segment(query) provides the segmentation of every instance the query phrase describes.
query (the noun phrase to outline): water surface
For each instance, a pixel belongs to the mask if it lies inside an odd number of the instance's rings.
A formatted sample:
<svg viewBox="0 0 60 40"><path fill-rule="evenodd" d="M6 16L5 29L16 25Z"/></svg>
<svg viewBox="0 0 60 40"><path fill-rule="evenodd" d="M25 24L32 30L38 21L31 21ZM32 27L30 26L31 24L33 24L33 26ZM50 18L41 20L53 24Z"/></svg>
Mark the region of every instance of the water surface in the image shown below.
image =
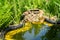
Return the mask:
<svg viewBox="0 0 60 40"><path fill-rule="evenodd" d="M12 38L15 38L17 40L60 40L60 27L56 25L54 25L51 27L50 27L46 25L34 25L33 23L32 28L25 32L21 33L19 33L13 36L15 37Z"/></svg>

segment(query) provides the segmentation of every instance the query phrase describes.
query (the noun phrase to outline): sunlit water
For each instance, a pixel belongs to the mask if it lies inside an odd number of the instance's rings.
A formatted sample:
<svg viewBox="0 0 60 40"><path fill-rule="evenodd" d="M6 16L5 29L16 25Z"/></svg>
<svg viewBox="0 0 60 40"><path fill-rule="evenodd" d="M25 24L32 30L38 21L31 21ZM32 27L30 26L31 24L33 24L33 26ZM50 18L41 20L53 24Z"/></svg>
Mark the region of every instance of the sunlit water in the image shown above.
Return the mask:
<svg viewBox="0 0 60 40"><path fill-rule="evenodd" d="M31 29L23 33L19 33L14 36L15 39L18 40L47 40L47 38L43 36L45 36L45 35L51 28L46 25L44 25L40 27L37 25L33 25ZM43 37L44 37L44 38L43 39Z"/></svg>
<svg viewBox="0 0 60 40"><path fill-rule="evenodd" d="M46 35L45 34L49 31L47 30L50 30L50 28L46 26L42 27L40 30L39 28L39 32L40 33L36 34L33 32L37 29L32 28L32 32L30 34L29 31L25 32L23 36L24 39L25 37L25 40L42 40L42 37ZM45 38L44 37L44 39L45 39Z"/></svg>
<svg viewBox="0 0 60 40"><path fill-rule="evenodd" d="M46 25L33 25L32 28L27 31L18 33L15 35L13 37L14 40L60 40L60 27L58 25L54 25L51 27L50 27Z"/></svg>
<svg viewBox="0 0 60 40"><path fill-rule="evenodd" d="M33 25L31 29L23 33L19 33L14 36L15 39L18 40L60 40L60 27L56 25L51 27L46 26L48 25L43 25L39 27L37 25ZM56 26L56 27L55 28L55 26Z"/></svg>

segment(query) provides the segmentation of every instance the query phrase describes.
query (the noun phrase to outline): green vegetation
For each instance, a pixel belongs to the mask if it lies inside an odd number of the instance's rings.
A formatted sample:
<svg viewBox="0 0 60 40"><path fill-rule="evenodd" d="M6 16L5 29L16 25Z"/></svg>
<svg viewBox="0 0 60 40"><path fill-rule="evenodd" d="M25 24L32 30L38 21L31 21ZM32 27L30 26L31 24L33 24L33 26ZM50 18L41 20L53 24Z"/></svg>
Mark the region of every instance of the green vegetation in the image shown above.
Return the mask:
<svg viewBox="0 0 60 40"><path fill-rule="evenodd" d="M60 0L0 0L0 28L2 28L6 27L10 24L18 24L20 20L20 15L25 11L31 9L37 9L35 8L40 9L41 9L48 13L52 15L54 15L58 16L59 19L60 15L59 12L60 14Z"/></svg>

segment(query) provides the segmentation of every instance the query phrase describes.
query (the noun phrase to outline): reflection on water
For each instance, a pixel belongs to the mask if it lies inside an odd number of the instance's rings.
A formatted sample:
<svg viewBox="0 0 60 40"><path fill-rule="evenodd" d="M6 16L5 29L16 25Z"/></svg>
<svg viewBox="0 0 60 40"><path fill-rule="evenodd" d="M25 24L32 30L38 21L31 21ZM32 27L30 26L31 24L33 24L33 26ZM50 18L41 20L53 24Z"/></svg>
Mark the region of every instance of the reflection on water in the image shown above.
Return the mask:
<svg viewBox="0 0 60 40"><path fill-rule="evenodd" d="M23 33L18 33L18 34L14 35L14 37L16 40L60 40L60 27L59 26L56 26L56 25L52 27L48 27L47 25L40 26L40 25L33 25L31 29ZM56 26L56 27L55 26Z"/></svg>
<svg viewBox="0 0 60 40"><path fill-rule="evenodd" d="M47 26L43 27L40 29L38 30L40 30L38 34L36 34L36 37L34 31L37 30L33 28L31 33L28 32L30 31L25 32L25 35L24 33L23 38L25 38L25 40L42 40L42 36L43 36L48 32L49 28Z"/></svg>

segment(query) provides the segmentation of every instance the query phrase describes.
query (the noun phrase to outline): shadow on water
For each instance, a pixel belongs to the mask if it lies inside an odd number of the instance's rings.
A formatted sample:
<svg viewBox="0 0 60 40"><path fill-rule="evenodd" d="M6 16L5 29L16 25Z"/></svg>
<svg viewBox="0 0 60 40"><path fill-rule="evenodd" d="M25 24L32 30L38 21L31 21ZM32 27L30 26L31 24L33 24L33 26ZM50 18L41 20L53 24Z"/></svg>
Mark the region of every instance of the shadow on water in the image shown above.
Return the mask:
<svg viewBox="0 0 60 40"><path fill-rule="evenodd" d="M60 40L60 25L53 25L49 31L48 30L48 34L47 32L46 35L42 38L46 38L48 40Z"/></svg>
<svg viewBox="0 0 60 40"><path fill-rule="evenodd" d="M13 38L17 40L60 40L60 27L58 25L54 25L51 27L46 26L48 25L35 25L33 24L31 29L23 33L17 33L16 36L15 34Z"/></svg>

